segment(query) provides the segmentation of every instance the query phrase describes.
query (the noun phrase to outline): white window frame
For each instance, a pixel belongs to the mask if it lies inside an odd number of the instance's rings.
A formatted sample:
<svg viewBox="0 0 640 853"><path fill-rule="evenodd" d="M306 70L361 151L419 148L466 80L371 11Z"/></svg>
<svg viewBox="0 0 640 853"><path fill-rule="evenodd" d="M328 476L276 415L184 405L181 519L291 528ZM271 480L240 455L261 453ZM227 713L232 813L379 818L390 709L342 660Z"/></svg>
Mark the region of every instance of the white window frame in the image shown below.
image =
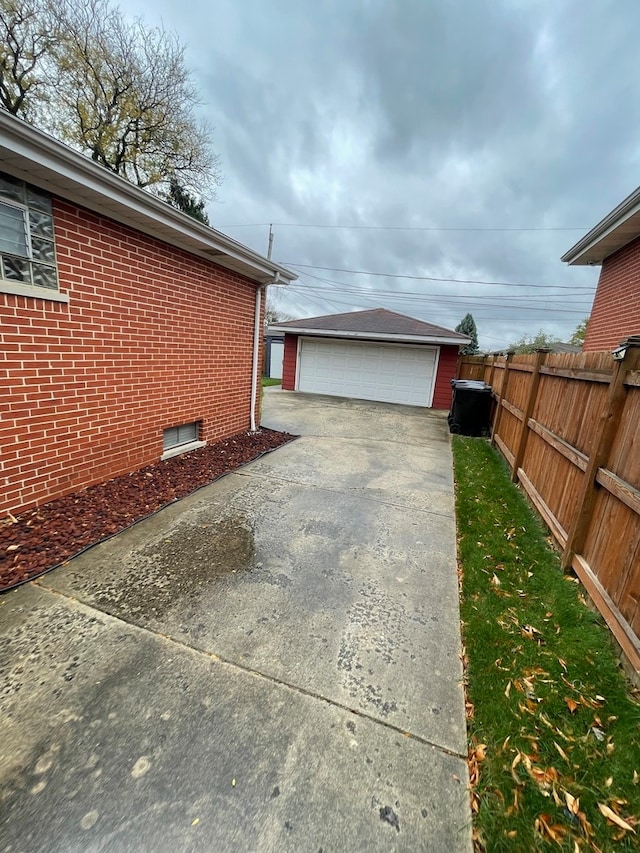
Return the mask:
<svg viewBox="0 0 640 853"><path fill-rule="evenodd" d="M206 445L206 442L198 439L200 433L201 425L201 421L194 421L165 428L163 431L163 452L161 456L161 460L165 460L184 453L197 449ZM179 430L186 427L194 427L194 430L196 438L181 442L178 442L169 446L165 447L165 443L166 435L169 430Z"/></svg>
<svg viewBox="0 0 640 853"><path fill-rule="evenodd" d="M31 233L29 214L30 210L28 204L4 194L0 191L0 204L22 211L26 241L27 255L13 255L31 264L41 263L45 266L54 267L56 274L56 289L52 288L12 279L4 278L1 255L12 256L11 252L0 252L0 293L31 297L58 302L69 303L69 295L60 292L56 250L55 233L50 241L53 245L54 257L54 263L50 264L38 260L33 257L32 236L39 236ZM23 186L25 200L27 187L33 192L46 197L48 194L24 181L15 179Z"/></svg>

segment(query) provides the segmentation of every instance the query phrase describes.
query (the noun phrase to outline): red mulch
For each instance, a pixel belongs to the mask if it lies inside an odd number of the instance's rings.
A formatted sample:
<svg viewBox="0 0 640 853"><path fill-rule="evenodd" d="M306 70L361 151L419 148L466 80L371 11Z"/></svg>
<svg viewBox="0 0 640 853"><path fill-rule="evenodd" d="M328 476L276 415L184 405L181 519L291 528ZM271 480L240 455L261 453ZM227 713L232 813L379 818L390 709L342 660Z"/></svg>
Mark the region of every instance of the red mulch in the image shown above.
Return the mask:
<svg viewBox="0 0 640 853"><path fill-rule="evenodd" d="M223 441L145 467L139 470L54 500L40 507L0 521L0 592L33 578L69 559L87 547L109 537L161 508L249 462L266 452L293 440L296 436L261 428L257 433L241 433Z"/></svg>

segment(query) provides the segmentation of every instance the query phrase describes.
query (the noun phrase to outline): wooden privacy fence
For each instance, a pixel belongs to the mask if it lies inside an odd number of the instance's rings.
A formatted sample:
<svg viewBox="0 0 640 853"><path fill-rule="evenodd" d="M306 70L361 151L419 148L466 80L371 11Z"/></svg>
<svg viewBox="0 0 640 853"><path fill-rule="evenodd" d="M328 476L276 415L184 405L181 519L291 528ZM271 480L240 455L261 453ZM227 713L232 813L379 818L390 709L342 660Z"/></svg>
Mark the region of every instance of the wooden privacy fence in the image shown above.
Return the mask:
<svg viewBox="0 0 640 853"><path fill-rule="evenodd" d="M562 551L563 569L574 568L635 670L640 672L640 337L629 338L616 361L608 351L557 355L542 350L533 355L513 356L460 357L457 377L467 379L482 379L493 387L496 404L492 428L492 442L499 448L510 467L514 482L519 482L551 530Z"/></svg>

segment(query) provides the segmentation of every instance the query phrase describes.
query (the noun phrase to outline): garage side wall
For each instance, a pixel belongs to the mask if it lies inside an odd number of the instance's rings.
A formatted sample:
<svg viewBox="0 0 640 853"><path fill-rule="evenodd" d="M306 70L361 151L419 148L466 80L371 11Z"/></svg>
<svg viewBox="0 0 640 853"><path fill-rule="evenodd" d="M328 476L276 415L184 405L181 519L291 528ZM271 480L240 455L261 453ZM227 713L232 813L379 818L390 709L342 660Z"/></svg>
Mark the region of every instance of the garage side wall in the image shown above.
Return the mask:
<svg viewBox="0 0 640 853"><path fill-rule="evenodd" d="M298 335L285 334L284 341L283 373L282 378L282 389L291 391L295 390L298 344Z"/></svg>
<svg viewBox="0 0 640 853"><path fill-rule="evenodd" d="M243 277L66 202L54 199L55 234L60 291L70 295L70 304L0 293L0 331L4 360L0 374L0 466L0 513L25 509L159 460L163 450L163 429L198 421L200 440L215 441L249 428L255 284Z"/></svg>
<svg viewBox="0 0 640 853"><path fill-rule="evenodd" d="M455 378L458 353L458 347L454 346L441 346L433 399L432 408L437 409L449 410L451 401L451 389L450 380Z"/></svg>

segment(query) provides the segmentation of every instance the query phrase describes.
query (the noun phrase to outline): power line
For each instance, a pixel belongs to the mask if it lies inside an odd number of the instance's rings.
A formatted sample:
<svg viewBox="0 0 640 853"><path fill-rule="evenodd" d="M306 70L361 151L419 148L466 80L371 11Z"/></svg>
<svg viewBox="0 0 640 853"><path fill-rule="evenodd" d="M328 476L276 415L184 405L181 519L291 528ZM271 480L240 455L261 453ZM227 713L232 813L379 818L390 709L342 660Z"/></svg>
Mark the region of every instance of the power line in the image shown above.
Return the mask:
<svg viewBox="0 0 640 853"><path fill-rule="evenodd" d="M462 303L454 303L445 298L434 299L417 297L411 294L397 295L383 294L379 295L374 292L368 294L360 291L337 291L345 296L352 296L354 301L361 299L374 301L398 299L415 304L419 302L432 306L437 305L454 309L464 306L472 308L474 314L481 313L485 316L494 316L499 311L509 311L537 313L545 315L551 313L563 313L581 317L590 312L588 307L563 308L556 306L515 305L502 303L484 304L478 304L471 300L467 300ZM329 297L325 291L309 287L303 288L290 286L291 291L298 295L309 295L314 294L316 298L321 298L326 300L339 298L332 291Z"/></svg>
<svg viewBox="0 0 640 853"><path fill-rule="evenodd" d="M492 311L509 309L542 313L557 312L583 316L589 313L590 305L576 305L566 299L565 294L554 294L526 296L522 295L498 297L481 294L477 296L471 296L464 294L428 294L423 292L379 290L352 286L322 278L309 273L301 273L301 276L308 277L329 285L329 289L310 282L302 282L297 285L291 284L286 288L299 294L312 292L324 298L341 293L355 298L359 297L369 300L398 300L406 302L447 306L454 310L462 301L465 305L474 306L474 311L488 310ZM522 304L521 300L528 303L543 302L548 305ZM562 299L563 301L552 305L553 299Z"/></svg>
<svg viewBox="0 0 640 853"><path fill-rule="evenodd" d="M429 276L420 276L405 274L397 274L341 268L333 268L293 262L281 261L283 265L301 269L311 269L377 277L423 281L429 281L444 282L466 284L479 284L495 286L533 288L562 288L566 287L565 285L541 284L530 284L481 280L471 280ZM570 285L569 288L575 288L575 285Z"/></svg>
<svg viewBox="0 0 640 853"><path fill-rule="evenodd" d="M468 294L446 293L427 293L423 292L417 293L410 291L385 290L364 288L350 285L345 282L320 277L308 272L302 273L300 275L333 286L346 292L368 292L378 295L392 295L401 298L405 295L427 298L438 297L440 296L453 299L494 300L499 299L535 301L549 301L553 299L564 299L583 296L593 296L594 290L578 286L572 286L564 288L562 293L498 296L494 295L474 294L471 298ZM559 286L548 285L549 288Z"/></svg>
<svg viewBox="0 0 640 853"><path fill-rule="evenodd" d="M588 231L586 227L465 227L433 226L392 226L370 225L307 223L265 222L267 223L243 223L232 225L225 225L215 226L219 229L226 229L277 226L279 227L300 228L356 230L395 231L430 232L553 232Z"/></svg>

